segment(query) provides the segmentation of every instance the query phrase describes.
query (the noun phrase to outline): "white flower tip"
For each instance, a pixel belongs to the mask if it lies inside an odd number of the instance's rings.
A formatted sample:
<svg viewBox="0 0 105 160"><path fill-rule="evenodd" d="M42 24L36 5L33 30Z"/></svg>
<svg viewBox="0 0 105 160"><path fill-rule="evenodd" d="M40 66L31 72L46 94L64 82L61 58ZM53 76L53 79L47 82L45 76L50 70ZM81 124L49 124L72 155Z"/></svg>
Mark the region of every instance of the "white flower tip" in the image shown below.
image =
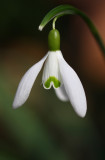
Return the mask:
<svg viewBox="0 0 105 160"><path fill-rule="evenodd" d="M21 104L17 102L16 102L15 98L12 106L13 109L16 109L22 105L23 104Z"/></svg>
<svg viewBox="0 0 105 160"><path fill-rule="evenodd" d="M78 107L78 109L75 109L76 113L81 117L84 118L86 114L87 110L87 104L85 103L82 107Z"/></svg>
<svg viewBox="0 0 105 160"><path fill-rule="evenodd" d="M14 109L18 109L16 108L20 107L13 104L12 107Z"/></svg>
<svg viewBox="0 0 105 160"><path fill-rule="evenodd" d="M38 28L38 30L42 31L43 27L40 25Z"/></svg>
<svg viewBox="0 0 105 160"><path fill-rule="evenodd" d="M18 89L16 94L12 105L13 109L16 109L20 107L25 103L29 96L29 95L28 93L26 97L25 95L23 96L19 95L18 91Z"/></svg>
<svg viewBox="0 0 105 160"><path fill-rule="evenodd" d="M79 116L83 118L85 117L87 110L87 109L83 110L82 110L80 114L79 112Z"/></svg>

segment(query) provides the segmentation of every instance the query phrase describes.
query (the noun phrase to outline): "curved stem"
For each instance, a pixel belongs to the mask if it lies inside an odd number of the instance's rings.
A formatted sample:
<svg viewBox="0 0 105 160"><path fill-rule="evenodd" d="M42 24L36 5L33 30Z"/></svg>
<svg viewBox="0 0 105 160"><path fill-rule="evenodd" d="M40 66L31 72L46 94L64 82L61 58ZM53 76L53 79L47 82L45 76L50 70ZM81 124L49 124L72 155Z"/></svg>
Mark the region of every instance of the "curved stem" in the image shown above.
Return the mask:
<svg viewBox="0 0 105 160"><path fill-rule="evenodd" d="M105 48L104 43L103 43L101 38L95 26L91 20L89 19L87 15L78 9L70 5L61 5L53 9L49 12L46 14L41 23L39 27L40 32L41 31L49 21L56 17L57 19L62 16L70 14L73 15L79 15L85 22L93 35L97 42L100 48L105 55ZM55 21L57 20L53 21L54 22L53 25L55 25Z"/></svg>
<svg viewBox="0 0 105 160"><path fill-rule="evenodd" d="M52 28L55 29L55 23L57 19L57 17L56 17L53 19Z"/></svg>

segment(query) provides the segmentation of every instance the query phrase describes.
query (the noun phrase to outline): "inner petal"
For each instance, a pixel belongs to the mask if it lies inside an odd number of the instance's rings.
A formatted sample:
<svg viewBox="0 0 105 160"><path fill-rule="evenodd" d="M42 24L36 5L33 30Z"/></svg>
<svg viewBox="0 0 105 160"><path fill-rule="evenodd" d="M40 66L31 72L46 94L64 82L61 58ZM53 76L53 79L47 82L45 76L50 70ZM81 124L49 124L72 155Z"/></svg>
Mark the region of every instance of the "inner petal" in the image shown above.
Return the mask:
<svg viewBox="0 0 105 160"><path fill-rule="evenodd" d="M49 89L50 87L51 89L52 84L54 88L56 88L60 87L61 83L56 77L52 76L50 76L44 84L45 88Z"/></svg>
<svg viewBox="0 0 105 160"><path fill-rule="evenodd" d="M59 67L57 56L58 52L56 51L49 51L49 53L47 59L46 59L44 67L43 72L42 80L43 86L45 89L50 89L52 85L55 89L59 87L60 87L61 83L62 85L62 80L60 72Z"/></svg>

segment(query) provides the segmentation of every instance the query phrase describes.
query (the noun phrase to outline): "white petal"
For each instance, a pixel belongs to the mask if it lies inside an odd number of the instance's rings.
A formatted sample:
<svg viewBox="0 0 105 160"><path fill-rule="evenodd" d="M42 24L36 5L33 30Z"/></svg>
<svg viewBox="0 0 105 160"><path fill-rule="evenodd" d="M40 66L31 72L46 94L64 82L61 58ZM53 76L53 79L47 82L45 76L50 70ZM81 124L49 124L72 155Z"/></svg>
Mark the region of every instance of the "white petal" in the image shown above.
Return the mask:
<svg viewBox="0 0 105 160"><path fill-rule="evenodd" d="M31 89L36 78L42 67L44 62L46 59L48 55L48 54L45 56L38 62L29 69L22 78L19 84L15 97L13 104L13 108L16 108L20 106L25 103L25 102L29 96Z"/></svg>
<svg viewBox="0 0 105 160"><path fill-rule="evenodd" d="M61 86L61 87L54 89L57 96L60 100L65 101L69 101L69 99L65 90L64 85Z"/></svg>
<svg viewBox="0 0 105 160"><path fill-rule="evenodd" d="M74 109L79 116L84 117L86 113L87 107L87 105L85 93L83 87L79 78L76 73L67 63L64 59L63 56L58 55L58 58L60 70L61 74L65 89L67 93L69 99Z"/></svg>

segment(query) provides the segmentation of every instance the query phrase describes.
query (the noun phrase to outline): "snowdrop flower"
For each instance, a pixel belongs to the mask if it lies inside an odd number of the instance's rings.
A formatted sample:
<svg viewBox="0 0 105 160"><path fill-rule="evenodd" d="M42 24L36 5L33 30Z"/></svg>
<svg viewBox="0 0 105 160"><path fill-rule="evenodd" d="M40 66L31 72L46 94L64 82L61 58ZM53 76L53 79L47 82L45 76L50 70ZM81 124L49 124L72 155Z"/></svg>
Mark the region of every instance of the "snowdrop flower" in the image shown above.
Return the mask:
<svg viewBox="0 0 105 160"><path fill-rule="evenodd" d="M73 107L75 111L79 116L84 117L86 113L87 107L86 98L84 90L80 80L76 73L67 63L64 59L62 54L60 50L60 35L58 30L54 29L50 31L48 38L49 51L48 52L43 58L29 69L25 74L19 84L15 97L13 104L13 108L16 108L24 104L25 102L28 98L31 91L33 85L39 73L43 66L44 64L44 68L42 78L43 87L46 89L50 89L53 85L53 87L58 98L63 101L70 101L70 102Z"/></svg>

